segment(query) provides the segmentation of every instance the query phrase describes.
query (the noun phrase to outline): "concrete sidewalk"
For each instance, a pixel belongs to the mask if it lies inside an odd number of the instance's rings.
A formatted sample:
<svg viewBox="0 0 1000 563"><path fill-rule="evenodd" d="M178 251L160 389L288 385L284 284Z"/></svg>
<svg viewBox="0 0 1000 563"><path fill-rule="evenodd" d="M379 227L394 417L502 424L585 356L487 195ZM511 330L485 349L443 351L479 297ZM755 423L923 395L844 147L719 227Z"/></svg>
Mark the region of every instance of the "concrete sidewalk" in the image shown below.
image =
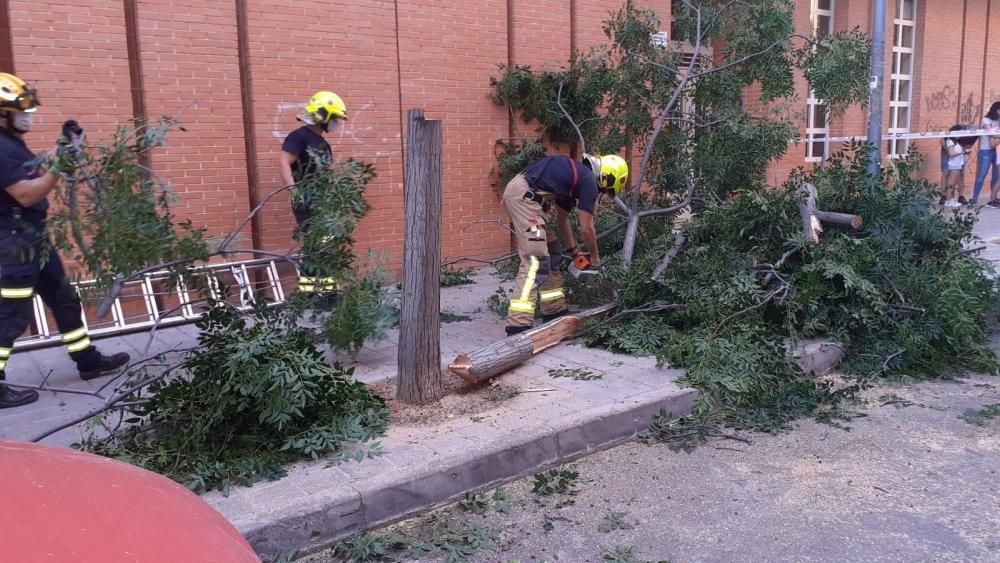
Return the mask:
<svg viewBox="0 0 1000 563"><path fill-rule="evenodd" d="M996 209L987 207L982 207L979 214L979 220L974 230L976 234L983 242L968 245L971 247L986 246L986 249L977 255L982 258L993 262L995 269L1000 268L1000 209Z"/></svg>
<svg viewBox="0 0 1000 563"><path fill-rule="evenodd" d="M232 489L228 498L216 491L203 496L242 531L264 558L290 551L317 549L359 530L398 520L459 498L467 491L489 487L627 440L645 429L661 409L676 416L690 412L696 392L673 383L682 371L658 368L652 358L640 359L564 344L543 353L498 379L499 386L465 387L434 404L392 421L382 444L384 456L331 467L329 460L295 464L281 480ZM460 320L442 323L442 366L460 354L504 338L503 323L485 304L501 282L491 271L477 273L476 284L442 289L442 310ZM101 399L86 395L44 392L38 404L0 411L0 437L24 440L101 404ZM60 348L16 353L10 374L12 382L36 383L48 376L47 384L73 391L95 391L108 380L80 381L70 360ZM386 341L365 347L355 358L336 358L354 369L357 379L390 390L397 370L396 333ZM150 348L151 354L168 353L195 345L195 326L165 329L156 334ZM147 333L100 340L97 345L106 351L126 350L138 359L148 340ZM47 443L68 445L80 438L80 428L69 428L47 439ZM563 370L590 378L556 377L549 370Z"/></svg>

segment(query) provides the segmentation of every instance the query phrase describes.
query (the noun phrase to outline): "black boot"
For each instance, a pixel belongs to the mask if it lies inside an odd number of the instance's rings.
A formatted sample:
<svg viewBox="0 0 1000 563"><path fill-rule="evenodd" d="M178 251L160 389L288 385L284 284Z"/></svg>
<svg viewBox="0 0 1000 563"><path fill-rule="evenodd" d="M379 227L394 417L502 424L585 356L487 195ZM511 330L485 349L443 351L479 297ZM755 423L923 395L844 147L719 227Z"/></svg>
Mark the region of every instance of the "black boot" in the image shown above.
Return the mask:
<svg viewBox="0 0 1000 563"><path fill-rule="evenodd" d="M130 359L130 355L124 352L120 352L110 356L101 355L97 363L89 370L80 369L79 374L81 379L85 380L89 380L111 374L127 364Z"/></svg>
<svg viewBox="0 0 1000 563"><path fill-rule="evenodd" d="M0 383L0 409L17 407L29 404L38 400L39 396L35 390L25 389L27 390L16 390L11 388L4 384Z"/></svg>
<svg viewBox="0 0 1000 563"><path fill-rule="evenodd" d="M533 326L507 326L505 329L507 336L512 336L523 332L531 329Z"/></svg>

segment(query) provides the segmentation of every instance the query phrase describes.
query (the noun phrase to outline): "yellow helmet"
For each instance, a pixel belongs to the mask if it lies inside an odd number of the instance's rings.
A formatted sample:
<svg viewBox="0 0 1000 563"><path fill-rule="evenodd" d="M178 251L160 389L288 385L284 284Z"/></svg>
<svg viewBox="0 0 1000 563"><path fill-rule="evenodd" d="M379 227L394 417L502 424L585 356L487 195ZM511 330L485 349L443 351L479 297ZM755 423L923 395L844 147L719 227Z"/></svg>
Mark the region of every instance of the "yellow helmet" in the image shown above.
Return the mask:
<svg viewBox="0 0 1000 563"><path fill-rule="evenodd" d="M30 87L22 80L16 76L8 73L0 73L0 111L12 111L31 112L35 111L40 104L36 90Z"/></svg>
<svg viewBox="0 0 1000 563"><path fill-rule="evenodd" d="M306 114L314 119L316 124L326 125L336 118L347 120L347 113L346 106L342 99L335 93L328 91L319 91L314 94L308 102L305 110Z"/></svg>
<svg viewBox="0 0 1000 563"><path fill-rule="evenodd" d="M595 176L599 190L614 196L619 195L625 188L629 174L627 161L616 154L597 156L584 154L584 158Z"/></svg>

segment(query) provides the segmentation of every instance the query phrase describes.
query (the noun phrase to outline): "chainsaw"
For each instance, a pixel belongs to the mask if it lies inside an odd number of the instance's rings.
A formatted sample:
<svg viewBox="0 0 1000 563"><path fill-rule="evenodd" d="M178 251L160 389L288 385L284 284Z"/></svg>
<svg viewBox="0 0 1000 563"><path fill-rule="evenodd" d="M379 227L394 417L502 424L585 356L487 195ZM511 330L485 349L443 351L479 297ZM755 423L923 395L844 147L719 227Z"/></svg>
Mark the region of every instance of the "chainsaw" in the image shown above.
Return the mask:
<svg viewBox="0 0 1000 563"><path fill-rule="evenodd" d="M599 271L589 269L591 264L588 254L579 253L574 257L568 268L568 272L576 279L580 279L583 277L582 281L586 281L592 279L596 280L600 275Z"/></svg>

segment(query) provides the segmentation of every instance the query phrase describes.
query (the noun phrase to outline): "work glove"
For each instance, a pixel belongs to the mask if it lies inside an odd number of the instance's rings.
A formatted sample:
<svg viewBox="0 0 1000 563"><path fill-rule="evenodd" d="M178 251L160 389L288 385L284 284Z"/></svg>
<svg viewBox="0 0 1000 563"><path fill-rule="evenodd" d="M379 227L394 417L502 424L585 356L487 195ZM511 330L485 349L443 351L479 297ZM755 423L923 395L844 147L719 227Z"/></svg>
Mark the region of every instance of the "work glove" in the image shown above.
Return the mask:
<svg viewBox="0 0 1000 563"><path fill-rule="evenodd" d="M85 139L85 134L83 129L76 120L68 120L63 123L61 131L61 136L57 144L61 147L64 147L68 155L75 159L79 157L81 147Z"/></svg>

